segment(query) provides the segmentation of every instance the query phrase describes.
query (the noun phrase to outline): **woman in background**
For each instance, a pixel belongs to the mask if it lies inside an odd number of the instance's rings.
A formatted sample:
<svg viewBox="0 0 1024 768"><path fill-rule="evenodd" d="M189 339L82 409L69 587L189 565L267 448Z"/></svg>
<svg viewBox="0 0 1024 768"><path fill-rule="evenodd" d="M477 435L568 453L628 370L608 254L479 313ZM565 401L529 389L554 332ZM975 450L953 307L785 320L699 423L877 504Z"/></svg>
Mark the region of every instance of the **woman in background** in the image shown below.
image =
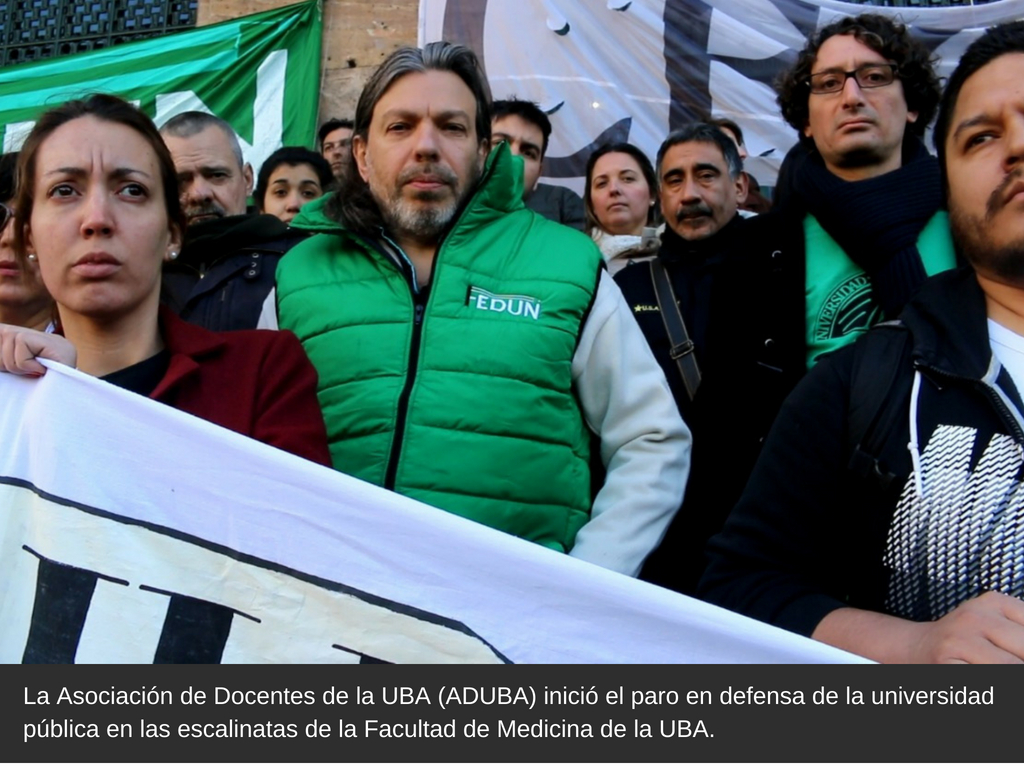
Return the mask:
<svg viewBox="0 0 1024 768"><path fill-rule="evenodd" d="M315 393L316 374L295 336L285 333L254 331L215 333L185 322L159 306L161 264L178 256L184 225L173 160L151 120L132 105L114 96L100 94L69 102L42 114L24 144L19 159L14 244L20 262L37 261L43 282L56 303L63 335L45 334L8 325L0 327L0 370L39 376L46 371L35 357L53 360L308 459L329 465L325 428Z"/></svg>
<svg viewBox="0 0 1024 768"><path fill-rule="evenodd" d="M654 235L645 241L644 229L655 225L657 214L657 179L650 161L640 149L628 142L602 145L590 157L587 164L584 200L590 233L602 252L610 273L614 274L633 261L650 259L657 253L658 241Z"/></svg>
<svg viewBox="0 0 1024 768"><path fill-rule="evenodd" d="M53 329L54 310L53 303L40 278L38 266L36 260L18 260L14 250L14 221L15 169L18 156L16 152L0 155L0 323L9 324L43 331Z"/></svg>
<svg viewBox="0 0 1024 768"><path fill-rule="evenodd" d="M301 147L283 147L270 155L260 168L254 193L254 199L260 212L275 216L287 224L295 217L304 204L322 196L333 181L331 167L321 155Z"/></svg>

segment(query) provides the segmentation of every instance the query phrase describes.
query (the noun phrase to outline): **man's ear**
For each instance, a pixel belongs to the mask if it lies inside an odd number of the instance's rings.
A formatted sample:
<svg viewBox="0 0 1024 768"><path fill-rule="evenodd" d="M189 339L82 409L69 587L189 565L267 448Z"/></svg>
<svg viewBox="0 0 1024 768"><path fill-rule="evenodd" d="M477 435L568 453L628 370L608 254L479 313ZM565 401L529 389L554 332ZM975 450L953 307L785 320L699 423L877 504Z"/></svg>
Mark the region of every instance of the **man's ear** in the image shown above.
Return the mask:
<svg viewBox="0 0 1024 768"><path fill-rule="evenodd" d="M907 116L907 123L914 123L917 121L919 114L917 111L908 111Z"/></svg>
<svg viewBox="0 0 1024 768"><path fill-rule="evenodd" d="M749 178L746 172L741 171L735 181L737 197L737 204L741 205L746 202L749 190Z"/></svg>
<svg viewBox="0 0 1024 768"><path fill-rule="evenodd" d="M360 176L364 182L368 182L368 170L366 158L367 148L366 140L361 136L357 135L353 135L351 140L352 154L354 159Z"/></svg>
<svg viewBox="0 0 1024 768"><path fill-rule="evenodd" d="M246 184L246 198L252 195L254 183L254 176L251 164L245 163L243 167L243 174Z"/></svg>

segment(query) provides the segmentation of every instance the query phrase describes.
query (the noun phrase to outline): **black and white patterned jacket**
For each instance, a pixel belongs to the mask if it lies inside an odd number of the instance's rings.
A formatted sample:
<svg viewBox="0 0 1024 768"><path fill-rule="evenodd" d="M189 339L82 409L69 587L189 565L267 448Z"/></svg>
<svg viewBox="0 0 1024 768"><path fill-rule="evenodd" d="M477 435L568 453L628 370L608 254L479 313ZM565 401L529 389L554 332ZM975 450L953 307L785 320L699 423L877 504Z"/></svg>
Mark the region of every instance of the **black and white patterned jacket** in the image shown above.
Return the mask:
<svg viewBox="0 0 1024 768"><path fill-rule="evenodd" d="M901 315L902 325L875 328L856 344L824 360L809 373L784 404L742 498L710 547L711 564L700 586L703 599L808 636L824 616L838 607L851 606L921 621L939 618L967 599L993 589L1017 596L1024 594L1024 417L1020 394L990 349L984 296L971 270L967 268L930 278ZM851 414L863 398L852 390L856 365L878 364L877 376L886 376L885 365L869 352L885 338L881 334L910 334L898 363L888 422L877 424L879 475L889 476L888 484L855 469L851 461Z"/></svg>

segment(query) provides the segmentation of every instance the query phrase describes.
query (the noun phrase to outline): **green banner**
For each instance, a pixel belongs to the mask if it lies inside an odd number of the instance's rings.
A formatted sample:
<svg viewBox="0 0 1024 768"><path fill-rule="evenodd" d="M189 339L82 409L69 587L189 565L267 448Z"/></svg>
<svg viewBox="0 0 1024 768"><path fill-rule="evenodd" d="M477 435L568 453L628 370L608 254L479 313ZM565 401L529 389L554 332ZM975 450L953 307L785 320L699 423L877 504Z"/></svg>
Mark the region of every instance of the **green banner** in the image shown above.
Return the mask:
<svg viewBox="0 0 1024 768"><path fill-rule="evenodd" d="M194 109L210 112L228 121L238 134L245 158L256 170L271 152L283 145L313 146L319 99L322 23L321 0L308 1L208 26L95 51L3 68L0 72L0 123L3 127L3 152L18 150L37 116L50 107L93 92L114 93L137 104L160 125L175 114Z"/></svg>

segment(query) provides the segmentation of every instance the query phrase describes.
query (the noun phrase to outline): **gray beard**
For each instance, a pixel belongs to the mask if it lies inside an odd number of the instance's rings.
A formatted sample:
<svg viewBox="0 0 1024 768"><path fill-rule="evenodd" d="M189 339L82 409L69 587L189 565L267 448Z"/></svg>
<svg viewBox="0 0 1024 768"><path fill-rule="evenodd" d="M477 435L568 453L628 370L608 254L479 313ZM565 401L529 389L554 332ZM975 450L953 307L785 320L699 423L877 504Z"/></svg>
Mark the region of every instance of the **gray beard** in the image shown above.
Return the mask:
<svg viewBox="0 0 1024 768"><path fill-rule="evenodd" d="M436 240L450 223L461 205L464 195L455 189L457 196L450 198L447 203L428 206L417 205L400 197L380 206L388 230L400 239L408 238L420 242L431 242ZM419 196L420 201L430 198Z"/></svg>
<svg viewBox="0 0 1024 768"><path fill-rule="evenodd" d="M446 195L442 192L424 191L418 193L415 200L409 200L402 196L402 185L404 178L400 175L398 186L387 200L381 200L370 190L377 202L388 230L399 239L407 239L426 244L435 242L449 225L472 190L481 173L481 162L476 162L471 171L469 183L463 188L451 169L430 168L424 169L409 169L404 175L412 176L421 170L429 170L447 177L450 183L451 195ZM446 197L448 202L442 202Z"/></svg>

